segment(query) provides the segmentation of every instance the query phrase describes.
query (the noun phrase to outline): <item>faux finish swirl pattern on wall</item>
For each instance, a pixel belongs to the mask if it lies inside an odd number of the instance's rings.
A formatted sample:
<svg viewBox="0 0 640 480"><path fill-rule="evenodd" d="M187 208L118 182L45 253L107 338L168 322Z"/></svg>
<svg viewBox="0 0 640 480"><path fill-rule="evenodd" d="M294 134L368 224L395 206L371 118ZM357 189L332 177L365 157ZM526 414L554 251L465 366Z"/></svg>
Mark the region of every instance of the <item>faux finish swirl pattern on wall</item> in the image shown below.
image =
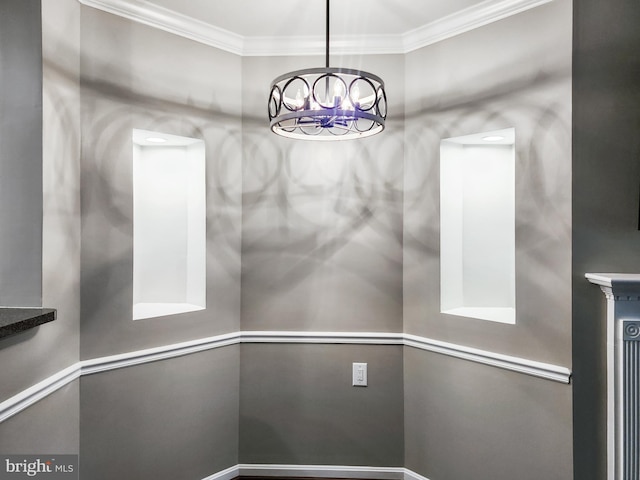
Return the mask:
<svg viewBox="0 0 640 480"><path fill-rule="evenodd" d="M275 136L265 127L264 118L254 118L254 112L264 112L264 93L260 88L279 72L299 68L315 60L309 57L243 58L243 145L245 158L243 176L243 235L242 330L372 331L377 332L402 331L402 177L404 149L402 132L404 56L336 57L335 62L373 71L384 77L388 89L394 92L389 98L389 119L386 131L372 138L347 142L297 142Z"/></svg>
<svg viewBox="0 0 640 480"><path fill-rule="evenodd" d="M83 231L82 254L82 333L81 358L90 358L238 330L240 293L241 150L240 145L240 60L237 56L90 8L83 7L82 49L83 127L82 213ZM183 314L179 320L169 317L132 322L133 264L132 128L170 133L204 140L206 153L207 249L206 310ZM221 68L226 72L224 76L216 74Z"/></svg>
<svg viewBox="0 0 640 480"><path fill-rule="evenodd" d="M406 332L546 362L569 365L571 355L571 1L559 0L409 54L406 58L407 97L405 182L404 187L404 319ZM439 241L439 148L441 139L514 126L517 136L515 158L516 325L510 326L445 315L439 312Z"/></svg>

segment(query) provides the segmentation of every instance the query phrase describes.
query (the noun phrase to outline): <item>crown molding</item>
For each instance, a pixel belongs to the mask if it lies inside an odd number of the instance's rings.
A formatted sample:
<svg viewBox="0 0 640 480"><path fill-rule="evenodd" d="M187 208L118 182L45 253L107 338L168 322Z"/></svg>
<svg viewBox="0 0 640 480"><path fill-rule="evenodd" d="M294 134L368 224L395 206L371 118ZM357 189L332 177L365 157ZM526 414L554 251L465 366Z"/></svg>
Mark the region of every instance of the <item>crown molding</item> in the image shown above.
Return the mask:
<svg viewBox="0 0 640 480"><path fill-rule="evenodd" d="M147 0L77 0L83 5L109 13L155 28L238 55L243 55L244 37L240 35L157 5Z"/></svg>
<svg viewBox="0 0 640 480"><path fill-rule="evenodd" d="M316 56L325 55L325 36L275 36L271 37L245 37L242 56ZM404 53L403 35L373 35L369 36L343 35L331 35L331 54L346 55L400 54Z"/></svg>
<svg viewBox="0 0 640 480"><path fill-rule="evenodd" d="M482 2L403 34L403 53L407 53L438 42L464 33L511 16L553 1L554 0L486 0Z"/></svg>
<svg viewBox="0 0 640 480"><path fill-rule="evenodd" d="M269 37L243 36L157 5L147 0L77 0L83 5L94 8L238 55L245 56L294 56L325 55L325 38L321 36ZM553 1L554 0L486 0L482 2L403 34L393 35L349 36L336 36L331 39L332 53L339 55L404 54Z"/></svg>

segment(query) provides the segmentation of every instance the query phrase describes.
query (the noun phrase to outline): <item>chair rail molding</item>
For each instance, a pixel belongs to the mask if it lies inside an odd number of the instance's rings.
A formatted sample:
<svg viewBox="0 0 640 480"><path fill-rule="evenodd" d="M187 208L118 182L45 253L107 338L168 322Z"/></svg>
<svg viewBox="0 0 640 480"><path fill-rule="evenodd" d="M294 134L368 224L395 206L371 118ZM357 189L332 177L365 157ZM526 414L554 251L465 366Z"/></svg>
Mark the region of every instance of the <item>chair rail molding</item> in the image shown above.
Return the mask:
<svg viewBox="0 0 640 480"><path fill-rule="evenodd" d="M404 333L364 332L313 332L291 331L238 331L199 339L81 361L59 372L0 403L0 423L76 379L82 376L178 357L212 349L241 344L269 343L278 344L316 344L393 345L409 347L440 354L537 377L565 384L570 383L571 370L564 367L478 349L470 347Z"/></svg>

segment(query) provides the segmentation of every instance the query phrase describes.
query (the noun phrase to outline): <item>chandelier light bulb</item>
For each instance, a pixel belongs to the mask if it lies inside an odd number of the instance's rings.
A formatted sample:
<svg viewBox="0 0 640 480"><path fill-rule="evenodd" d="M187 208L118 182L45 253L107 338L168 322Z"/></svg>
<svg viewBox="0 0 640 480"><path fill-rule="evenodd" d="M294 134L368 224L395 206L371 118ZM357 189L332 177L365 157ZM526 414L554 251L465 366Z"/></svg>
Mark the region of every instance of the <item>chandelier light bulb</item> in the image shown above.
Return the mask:
<svg viewBox="0 0 640 480"><path fill-rule="evenodd" d="M296 95L296 102L295 102L298 108L301 108L304 104L304 102L302 92L300 88L298 88Z"/></svg>
<svg viewBox="0 0 640 480"><path fill-rule="evenodd" d="M359 87L356 83L351 90L351 99L354 103L354 106L359 103L360 91Z"/></svg>

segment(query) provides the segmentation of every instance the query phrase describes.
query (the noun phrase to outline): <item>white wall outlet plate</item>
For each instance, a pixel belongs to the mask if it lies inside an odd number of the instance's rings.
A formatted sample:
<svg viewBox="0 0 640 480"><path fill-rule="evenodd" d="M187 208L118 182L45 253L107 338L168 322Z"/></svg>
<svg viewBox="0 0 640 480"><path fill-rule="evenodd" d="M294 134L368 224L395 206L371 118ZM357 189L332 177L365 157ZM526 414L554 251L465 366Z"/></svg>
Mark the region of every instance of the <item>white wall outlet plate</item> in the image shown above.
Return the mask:
<svg viewBox="0 0 640 480"><path fill-rule="evenodd" d="M367 363L353 363L353 386L367 386Z"/></svg>

